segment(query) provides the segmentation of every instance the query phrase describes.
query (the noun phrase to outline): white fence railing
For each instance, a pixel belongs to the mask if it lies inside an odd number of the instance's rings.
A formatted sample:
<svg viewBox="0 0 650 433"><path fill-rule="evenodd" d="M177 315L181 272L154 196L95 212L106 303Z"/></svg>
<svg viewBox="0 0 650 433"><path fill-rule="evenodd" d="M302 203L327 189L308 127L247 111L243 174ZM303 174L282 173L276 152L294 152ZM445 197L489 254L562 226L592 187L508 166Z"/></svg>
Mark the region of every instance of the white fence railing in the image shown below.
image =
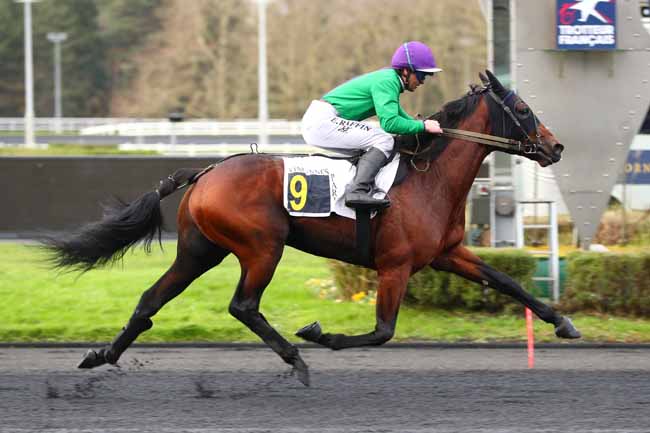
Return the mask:
<svg viewBox="0 0 650 433"><path fill-rule="evenodd" d="M147 121L133 121L93 126L85 128L80 131L80 135L109 135L132 136L157 136L180 135L216 136L248 136L260 134L265 125L255 120L220 121L202 120L195 120L184 122L174 122L155 120ZM266 123L265 128L268 135L278 135L297 136L301 135L299 121L271 120Z"/></svg>
<svg viewBox="0 0 650 433"><path fill-rule="evenodd" d="M43 118L39 117L34 119L34 126L36 131L56 131L59 123L64 131L79 131L85 128L102 125L139 121L167 121L167 119L145 119L123 118L63 118L59 119L55 118ZM22 118L0 118L0 131L10 131L15 132L20 131L24 131L25 127L25 120Z"/></svg>
<svg viewBox="0 0 650 433"><path fill-rule="evenodd" d="M248 120L220 121L212 119L191 120L183 122L171 122L167 119L161 118L71 118L35 118L35 131L42 132L51 132L55 131L74 132L84 135L160 136L171 135L231 135L235 136L250 135L258 135L262 130L263 124L256 120ZM300 136L300 121L276 120L266 121L266 131L268 135L279 135ZM0 131L20 132L25 130L25 118L0 118Z"/></svg>

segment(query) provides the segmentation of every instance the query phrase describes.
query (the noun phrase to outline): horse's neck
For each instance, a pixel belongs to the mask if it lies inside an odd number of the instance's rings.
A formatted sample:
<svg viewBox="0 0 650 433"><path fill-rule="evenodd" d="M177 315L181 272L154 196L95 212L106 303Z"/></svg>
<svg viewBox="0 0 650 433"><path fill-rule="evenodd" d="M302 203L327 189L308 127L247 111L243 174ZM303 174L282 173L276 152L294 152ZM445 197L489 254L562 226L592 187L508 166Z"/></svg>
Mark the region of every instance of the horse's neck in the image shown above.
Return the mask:
<svg viewBox="0 0 650 433"><path fill-rule="evenodd" d="M444 182L445 190L451 192L453 196L458 198L458 203L464 202L480 169L482 163L489 152L485 146L472 142L456 139L451 139L446 148L432 164L431 175L435 177L434 182ZM482 101L471 116L459 123L458 129L482 133L489 133L488 108L486 102Z"/></svg>

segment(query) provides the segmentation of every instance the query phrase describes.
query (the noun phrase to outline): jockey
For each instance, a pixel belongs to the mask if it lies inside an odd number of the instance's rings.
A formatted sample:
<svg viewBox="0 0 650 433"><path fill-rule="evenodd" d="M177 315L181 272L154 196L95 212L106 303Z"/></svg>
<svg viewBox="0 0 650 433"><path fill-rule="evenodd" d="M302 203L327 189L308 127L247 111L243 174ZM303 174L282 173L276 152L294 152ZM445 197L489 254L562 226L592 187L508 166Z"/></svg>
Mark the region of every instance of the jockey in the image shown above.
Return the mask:
<svg viewBox="0 0 650 433"><path fill-rule="evenodd" d="M391 67L379 70L357 77L338 86L318 100L313 100L302 119L301 126L302 135L308 144L350 154L365 150L357 165L357 171L352 183L346 188L345 199L346 206L357 208L387 208L391 202L387 199L376 199L372 197L375 177L381 168L387 163L394 146L394 137L390 134L416 134L424 131L434 134L443 132L436 120L415 120L404 111L399 103L400 94L405 90L412 92L423 83L426 77L443 70L437 67L432 51L423 42L411 41L403 44L396 50L392 58ZM374 115L378 117L381 129L361 121Z"/></svg>

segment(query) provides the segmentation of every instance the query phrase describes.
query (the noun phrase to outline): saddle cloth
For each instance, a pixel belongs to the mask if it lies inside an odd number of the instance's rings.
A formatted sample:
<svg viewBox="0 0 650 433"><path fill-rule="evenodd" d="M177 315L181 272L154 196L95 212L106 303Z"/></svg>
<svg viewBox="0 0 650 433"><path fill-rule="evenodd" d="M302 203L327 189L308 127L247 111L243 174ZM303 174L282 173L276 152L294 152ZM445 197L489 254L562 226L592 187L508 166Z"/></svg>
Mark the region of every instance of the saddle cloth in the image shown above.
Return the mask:
<svg viewBox="0 0 650 433"><path fill-rule="evenodd" d="M283 157L284 165L283 199L285 208L291 216L325 217L333 213L356 220L356 214L354 209L345 206L344 194L346 185L352 181L356 172L356 167L346 159L336 159L320 156L309 156L305 157ZM399 153L388 164L381 169L375 180L375 198L384 198L395 179L399 164Z"/></svg>

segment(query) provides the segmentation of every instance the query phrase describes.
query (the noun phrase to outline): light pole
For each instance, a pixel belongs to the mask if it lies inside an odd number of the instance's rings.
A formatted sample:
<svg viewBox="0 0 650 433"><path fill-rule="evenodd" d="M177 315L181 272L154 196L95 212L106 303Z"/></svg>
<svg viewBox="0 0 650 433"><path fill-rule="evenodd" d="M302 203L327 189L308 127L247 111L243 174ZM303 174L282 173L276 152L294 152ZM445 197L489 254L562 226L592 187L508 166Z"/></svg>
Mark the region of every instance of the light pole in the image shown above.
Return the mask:
<svg viewBox="0 0 650 433"><path fill-rule="evenodd" d="M61 135L62 131L61 119L62 117L62 107L61 68L61 43L67 39L67 33L61 32L51 32L47 34L48 40L53 43L54 47L54 116L56 119L56 133Z"/></svg>
<svg viewBox="0 0 650 433"><path fill-rule="evenodd" d="M24 3L24 44L25 66L25 146L29 148L34 148L38 147L34 138L34 106L33 83L33 65L32 42L32 28L31 3L39 0L14 0L19 3Z"/></svg>
<svg viewBox="0 0 650 433"><path fill-rule="evenodd" d="M260 145L268 144L268 105L267 82L267 67L266 44L266 8L268 0L257 0L258 6L258 99L258 118L260 130L259 129L258 141Z"/></svg>

